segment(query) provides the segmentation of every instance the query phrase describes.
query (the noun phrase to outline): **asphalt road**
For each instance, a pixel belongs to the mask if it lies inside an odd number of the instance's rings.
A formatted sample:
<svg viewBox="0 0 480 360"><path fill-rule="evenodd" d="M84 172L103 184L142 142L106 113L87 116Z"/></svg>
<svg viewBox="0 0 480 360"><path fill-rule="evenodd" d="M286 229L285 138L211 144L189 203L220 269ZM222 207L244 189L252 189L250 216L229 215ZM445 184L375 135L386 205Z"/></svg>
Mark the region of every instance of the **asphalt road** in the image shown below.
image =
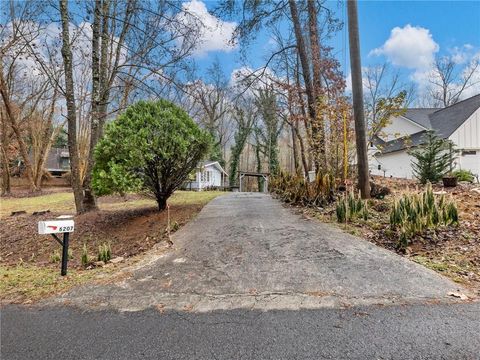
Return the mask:
<svg viewBox="0 0 480 360"><path fill-rule="evenodd" d="M429 359L480 360L480 303L450 305L373 306L344 309L324 309L291 311L279 310L265 311L235 310L204 313L170 312L161 313L155 310L121 313L113 311L83 312L69 307L33 309L10 307L2 309L1 346L1 360L52 359L290 359Z"/></svg>

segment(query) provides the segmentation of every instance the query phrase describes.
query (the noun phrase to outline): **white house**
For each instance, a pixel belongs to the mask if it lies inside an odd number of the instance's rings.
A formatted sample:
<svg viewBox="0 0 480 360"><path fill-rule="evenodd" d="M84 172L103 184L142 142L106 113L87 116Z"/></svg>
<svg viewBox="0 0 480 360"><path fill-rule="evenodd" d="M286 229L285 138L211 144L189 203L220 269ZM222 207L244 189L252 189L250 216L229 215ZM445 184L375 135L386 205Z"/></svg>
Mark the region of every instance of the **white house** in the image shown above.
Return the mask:
<svg viewBox="0 0 480 360"><path fill-rule="evenodd" d="M226 184L228 178L228 174L224 170L218 161L211 161L207 160L199 163L195 172L195 179L193 180L187 181L184 187L187 189L195 190L199 191L203 189L215 187L224 187Z"/></svg>
<svg viewBox="0 0 480 360"><path fill-rule="evenodd" d="M382 134L376 137L369 149L369 162L370 170L373 175L384 175L388 177L413 178L411 163L412 157L406 152L411 148L423 143L425 133L429 130L434 130L439 137L452 140L459 152L454 162L455 168L470 170L473 174L480 175L480 94L441 109L421 108L407 109L405 114L392 118L388 125L382 130Z"/></svg>

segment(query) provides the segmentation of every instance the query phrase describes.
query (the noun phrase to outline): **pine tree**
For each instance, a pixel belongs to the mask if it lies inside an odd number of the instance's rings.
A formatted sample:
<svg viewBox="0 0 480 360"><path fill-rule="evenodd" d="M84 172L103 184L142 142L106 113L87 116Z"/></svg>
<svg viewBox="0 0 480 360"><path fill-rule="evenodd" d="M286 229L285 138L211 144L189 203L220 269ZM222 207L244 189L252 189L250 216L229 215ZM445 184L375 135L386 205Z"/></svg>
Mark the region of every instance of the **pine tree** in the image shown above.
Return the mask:
<svg viewBox="0 0 480 360"><path fill-rule="evenodd" d="M415 158L412 161L412 168L415 176L419 179L422 184L429 182L437 182L451 169L453 156L456 151L453 148L453 144L450 140L439 138L434 131L428 131L424 136L425 142L413 150L409 151L409 154Z"/></svg>

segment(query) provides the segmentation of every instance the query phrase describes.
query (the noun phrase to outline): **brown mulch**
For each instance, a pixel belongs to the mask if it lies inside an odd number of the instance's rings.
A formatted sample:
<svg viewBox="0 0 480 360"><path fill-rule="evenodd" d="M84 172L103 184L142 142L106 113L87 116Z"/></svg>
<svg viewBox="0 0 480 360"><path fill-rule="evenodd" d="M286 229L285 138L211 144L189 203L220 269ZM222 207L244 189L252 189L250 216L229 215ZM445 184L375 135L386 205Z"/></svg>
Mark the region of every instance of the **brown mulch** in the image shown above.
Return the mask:
<svg viewBox="0 0 480 360"><path fill-rule="evenodd" d="M149 249L155 244L167 239L167 211L159 212L155 207L149 208L108 211L97 211L81 215L75 216L75 231L71 236L70 245L73 255L73 259L69 261L69 267L80 267L83 244L87 245L89 256L96 257L98 252L98 246L104 243L110 243L113 257L121 256L126 257L135 255ZM13 265L23 262L42 266L50 264L50 256L56 251L61 252L61 247L50 235L37 235L37 225L38 221L52 218L61 214L50 213L36 216L28 214L12 217L2 218L0 225L0 263L4 265ZM180 226L184 224L200 211L203 205L196 204L194 205L174 205L170 206L171 223L177 222Z"/></svg>
<svg viewBox="0 0 480 360"><path fill-rule="evenodd" d="M420 257L425 258L432 262L439 272L443 272L447 275L480 293L480 194L472 189L480 189L480 185L463 183L453 188L445 188L440 184L433 184L434 193L444 191L455 200L459 211L460 225L456 227L444 227L436 231L431 231L416 237L406 249L398 249L397 244L397 238L389 233L388 218L389 211L378 211L376 224L373 229L371 223L357 225L365 238L378 245L395 251L410 257ZM374 182L389 187L393 197L405 191L422 190L423 186L412 180L375 177ZM375 200L376 207L386 205L383 201Z"/></svg>
<svg viewBox="0 0 480 360"><path fill-rule="evenodd" d="M406 249L399 247L397 234L390 230L389 221L390 208L394 197L401 196L403 192L424 190L424 186L413 180L377 177L373 177L375 184L388 187L392 192L383 199L369 199L369 220L358 219L345 225L337 224L346 231L362 237L375 244L412 259L464 285L480 296L480 193L471 190L480 188L480 184L468 184L462 183L454 188L445 188L440 184L433 184L434 193L444 191L455 200L459 213L460 222L459 226L443 226L438 229L429 231L412 239ZM335 203L331 203L323 208L306 208L299 206L294 206L295 210L308 218L313 217L325 222L336 222Z"/></svg>

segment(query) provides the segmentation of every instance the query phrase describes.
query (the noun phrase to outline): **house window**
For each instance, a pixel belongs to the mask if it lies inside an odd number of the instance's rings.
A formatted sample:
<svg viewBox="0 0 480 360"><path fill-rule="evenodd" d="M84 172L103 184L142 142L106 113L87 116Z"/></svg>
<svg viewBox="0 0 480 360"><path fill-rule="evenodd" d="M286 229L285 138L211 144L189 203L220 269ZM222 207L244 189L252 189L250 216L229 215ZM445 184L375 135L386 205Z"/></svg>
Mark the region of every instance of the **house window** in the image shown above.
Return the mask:
<svg viewBox="0 0 480 360"><path fill-rule="evenodd" d="M68 169L70 166L69 158L66 158L62 157L59 162L60 164L60 168L63 169Z"/></svg>
<svg viewBox="0 0 480 360"><path fill-rule="evenodd" d="M211 178L211 172L209 171L203 171L201 175L201 181L204 182L210 182Z"/></svg>
<svg viewBox="0 0 480 360"><path fill-rule="evenodd" d="M474 150L463 150L462 152L462 156L472 155L476 155L476 151Z"/></svg>

